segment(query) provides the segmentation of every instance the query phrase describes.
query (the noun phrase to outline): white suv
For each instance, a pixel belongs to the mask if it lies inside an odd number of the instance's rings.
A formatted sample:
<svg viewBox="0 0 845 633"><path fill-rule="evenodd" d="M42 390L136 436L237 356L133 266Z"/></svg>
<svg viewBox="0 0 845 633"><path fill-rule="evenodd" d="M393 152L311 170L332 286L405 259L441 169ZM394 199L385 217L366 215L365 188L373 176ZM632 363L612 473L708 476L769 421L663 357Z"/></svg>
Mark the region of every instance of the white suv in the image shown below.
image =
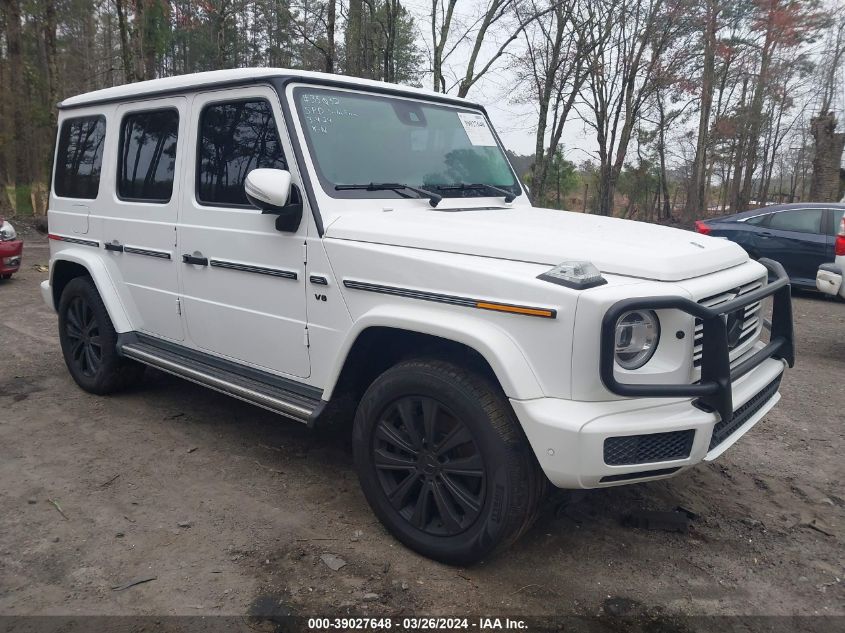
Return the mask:
<svg viewBox="0 0 845 633"><path fill-rule="evenodd" d="M62 102L50 208L51 276L42 286L45 301L57 309L62 350L72 377L86 391L105 394L137 380L146 364L306 423L350 422L355 461L364 493L377 516L404 544L430 557L452 563L471 563L512 541L530 525L549 481L560 488L595 488L667 477L722 453L776 405L783 369L794 361L788 277L777 263L751 261L737 244L662 226L532 207L482 107L464 99L366 80L277 69L242 69L177 77L109 88ZM774 296L770 342L762 340L762 299Z"/></svg>

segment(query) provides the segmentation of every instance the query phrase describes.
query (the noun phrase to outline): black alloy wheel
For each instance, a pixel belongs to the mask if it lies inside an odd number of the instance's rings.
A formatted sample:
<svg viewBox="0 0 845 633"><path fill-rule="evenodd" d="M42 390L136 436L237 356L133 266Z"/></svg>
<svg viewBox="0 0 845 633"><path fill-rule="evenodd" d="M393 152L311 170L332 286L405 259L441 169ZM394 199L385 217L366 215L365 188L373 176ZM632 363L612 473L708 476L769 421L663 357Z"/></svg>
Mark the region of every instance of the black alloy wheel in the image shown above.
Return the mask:
<svg viewBox="0 0 845 633"><path fill-rule="evenodd" d="M81 374L88 377L95 377L102 364L102 340L100 334L100 328L92 307L84 296L76 296L71 300L66 314L65 325L65 334L70 344L70 356Z"/></svg>
<svg viewBox="0 0 845 633"><path fill-rule="evenodd" d="M380 417L373 435L373 460L383 491L397 512L418 529L428 534L439 536L451 536L463 532L476 521L481 512L486 490L486 480L483 457L467 426L445 406L430 396L406 396L391 403Z"/></svg>

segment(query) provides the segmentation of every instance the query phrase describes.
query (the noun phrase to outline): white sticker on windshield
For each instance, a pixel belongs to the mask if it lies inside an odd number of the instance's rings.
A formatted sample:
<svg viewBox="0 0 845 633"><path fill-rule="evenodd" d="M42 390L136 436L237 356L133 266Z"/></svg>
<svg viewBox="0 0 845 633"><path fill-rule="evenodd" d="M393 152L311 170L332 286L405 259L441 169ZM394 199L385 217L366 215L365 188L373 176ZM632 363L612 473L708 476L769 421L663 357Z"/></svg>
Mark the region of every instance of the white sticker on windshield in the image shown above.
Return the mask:
<svg viewBox="0 0 845 633"><path fill-rule="evenodd" d="M467 136L472 145L477 146L495 146L496 142L492 132L488 126L485 118L481 114L467 113L458 113L459 118Z"/></svg>

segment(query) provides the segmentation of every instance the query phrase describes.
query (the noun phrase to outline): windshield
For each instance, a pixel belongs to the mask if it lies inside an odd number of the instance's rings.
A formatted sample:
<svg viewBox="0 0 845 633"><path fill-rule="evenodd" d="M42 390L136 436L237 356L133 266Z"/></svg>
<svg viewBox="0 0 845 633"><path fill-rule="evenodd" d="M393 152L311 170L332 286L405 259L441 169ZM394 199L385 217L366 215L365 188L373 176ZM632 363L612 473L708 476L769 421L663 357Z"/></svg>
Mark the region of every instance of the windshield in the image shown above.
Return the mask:
<svg viewBox="0 0 845 633"><path fill-rule="evenodd" d="M404 189L347 189L342 186L378 183L395 183L434 191L444 197L495 197L503 194L479 185L489 185L516 196L522 193L519 185L486 119L480 112L449 106L373 94L362 94L321 88L299 87L294 90L294 98L309 149L322 185L328 194L337 198L377 198L420 197ZM458 185L477 185L463 188Z"/></svg>

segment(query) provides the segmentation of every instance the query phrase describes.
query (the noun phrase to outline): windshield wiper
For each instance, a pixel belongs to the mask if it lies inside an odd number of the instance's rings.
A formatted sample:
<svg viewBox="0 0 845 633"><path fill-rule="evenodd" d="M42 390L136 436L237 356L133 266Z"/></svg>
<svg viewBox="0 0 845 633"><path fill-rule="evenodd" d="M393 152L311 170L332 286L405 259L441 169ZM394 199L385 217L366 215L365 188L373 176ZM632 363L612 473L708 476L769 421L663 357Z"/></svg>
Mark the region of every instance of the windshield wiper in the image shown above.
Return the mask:
<svg viewBox="0 0 845 633"><path fill-rule="evenodd" d="M421 188L399 183L371 183L367 184L362 184L336 185L334 190L363 190L368 191L391 190L397 191L402 190L406 190L414 192L420 197L427 197L431 206L436 207L442 199L440 195L431 191Z"/></svg>
<svg viewBox="0 0 845 633"><path fill-rule="evenodd" d="M437 185L436 188L440 191L456 191L479 190L483 189L494 192L504 197L505 202L508 203L512 202L516 197L512 192L495 186L484 183L475 183L471 184L461 183L453 185Z"/></svg>

